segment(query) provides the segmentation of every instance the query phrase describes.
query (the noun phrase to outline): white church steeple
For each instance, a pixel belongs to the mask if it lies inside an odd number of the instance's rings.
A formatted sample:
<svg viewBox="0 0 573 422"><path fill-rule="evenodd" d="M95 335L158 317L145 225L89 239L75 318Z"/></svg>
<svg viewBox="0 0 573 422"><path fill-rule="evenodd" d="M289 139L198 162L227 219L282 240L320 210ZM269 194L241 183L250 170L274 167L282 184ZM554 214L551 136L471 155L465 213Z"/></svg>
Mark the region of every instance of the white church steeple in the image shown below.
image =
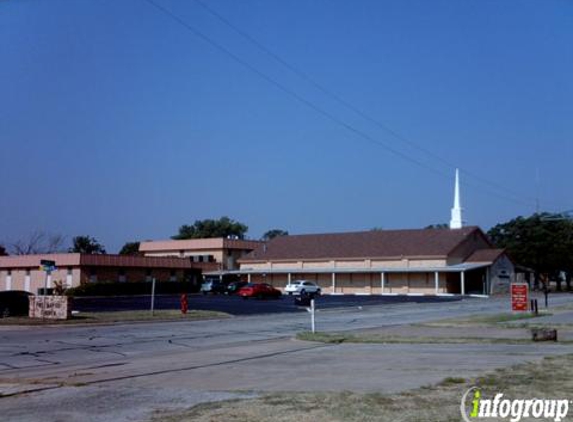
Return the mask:
<svg viewBox="0 0 573 422"><path fill-rule="evenodd" d="M450 229L461 229L463 226L462 212L460 194L459 175L459 171L460 170L456 169L455 178L454 204L451 213Z"/></svg>

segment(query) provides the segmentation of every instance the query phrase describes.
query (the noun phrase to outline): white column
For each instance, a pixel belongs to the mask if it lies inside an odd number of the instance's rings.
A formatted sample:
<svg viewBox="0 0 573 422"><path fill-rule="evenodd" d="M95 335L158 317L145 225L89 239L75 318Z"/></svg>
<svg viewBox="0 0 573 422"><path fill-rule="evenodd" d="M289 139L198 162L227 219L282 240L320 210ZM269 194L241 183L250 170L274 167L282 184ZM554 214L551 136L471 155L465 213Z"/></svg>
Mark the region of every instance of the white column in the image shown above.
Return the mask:
<svg viewBox="0 0 573 422"><path fill-rule="evenodd" d="M383 271L381 274L381 293L382 295L385 291L385 274Z"/></svg>
<svg viewBox="0 0 573 422"><path fill-rule="evenodd" d="M31 278L30 274L26 274L25 277L25 281L24 290L28 292L31 292Z"/></svg>
<svg viewBox="0 0 573 422"><path fill-rule="evenodd" d="M248 283L251 283L251 273L248 273L247 278Z"/></svg>
<svg viewBox="0 0 573 422"><path fill-rule="evenodd" d="M465 295L465 273L463 270L460 274L461 286L461 295Z"/></svg>
<svg viewBox="0 0 573 422"><path fill-rule="evenodd" d="M434 275L435 277L435 294L437 295L439 292L439 273L436 271Z"/></svg>
<svg viewBox="0 0 573 422"><path fill-rule="evenodd" d="M11 290L12 288L12 278L11 274L8 274L6 277L6 290Z"/></svg>
<svg viewBox="0 0 573 422"><path fill-rule="evenodd" d="M286 283L290 286L291 285L292 277L291 273L288 273L287 277L288 281L288 283Z"/></svg>
<svg viewBox="0 0 573 422"><path fill-rule="evenodd" d="M334 273L332 273L332 293L333 295L336 291L335 292L336 286L336 274Z"/></svg>

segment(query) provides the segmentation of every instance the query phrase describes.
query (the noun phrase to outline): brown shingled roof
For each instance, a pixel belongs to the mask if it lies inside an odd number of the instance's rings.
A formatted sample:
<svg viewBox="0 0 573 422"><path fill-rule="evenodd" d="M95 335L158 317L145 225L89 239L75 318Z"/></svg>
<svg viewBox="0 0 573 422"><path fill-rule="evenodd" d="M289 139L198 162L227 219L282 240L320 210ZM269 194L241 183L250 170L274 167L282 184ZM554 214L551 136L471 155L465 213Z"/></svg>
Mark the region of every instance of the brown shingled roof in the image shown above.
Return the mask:
<svg viewBox="0 0 573 422"><path fill-rule="evenodd" d="M477 262L492 263L496 261L505 251L504 249L482 249L476 251L465 260L465 262Z"/></svg>
<svg viewBox="0 0 573 422"><path fill-rule="evenodd" d="M466 227L458 229L379 230L360 232L300 235L293 235L278 237L271 240L266 246L262 245L240 260L241 263L264 260L277 260L361 258L378 258L407 256L432 257L446 257L458 245L471 234L477 232L484 235L478 227Z"/></svg>

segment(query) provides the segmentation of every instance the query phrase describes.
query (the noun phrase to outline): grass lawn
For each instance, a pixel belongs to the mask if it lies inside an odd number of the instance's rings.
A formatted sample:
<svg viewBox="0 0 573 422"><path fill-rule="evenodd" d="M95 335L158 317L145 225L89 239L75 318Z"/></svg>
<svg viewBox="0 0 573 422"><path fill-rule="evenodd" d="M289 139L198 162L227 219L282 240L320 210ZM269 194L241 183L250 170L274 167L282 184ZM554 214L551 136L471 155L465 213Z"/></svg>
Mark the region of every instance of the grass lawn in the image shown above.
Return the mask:
<svg viewBox="0 0 573 422"><path fill-rule="evenodd" d="M537 362L524 364L498 370L473 379L447 378L439 384L396 394L339 392L335 393L322 393L288 392L277 394L266 394L253 399L235 400L202 404L180 412L157 412L152 422L336 422L425 422L429 421L456 422L461 421L460 408L461 399L465 391L473 386L479 386L483 397L491 397L498 392L502 392L506 398L529 399L535 398L568 399L573 398L573 355L548 357Z"/></svg>
<svg viewBox="0 0 573 422"><path fill-rule="evenodd" d="M526 313L503 313L488 315L477 314L459 318L451 318L434 321L419 325L451 327L472 326L491 326L516 321L525 320L554 315L551 313L542 311L537 315L528 312ZM508 326L509 329L512 326Z"/></svg>
<svg viewBox="0 0 573 422"><path fill-rule="evenodd" d="M63 321L53 320L31 319L27 317L16 317L0 318L0 326L5 325L37 325L54 324L63 325L74 324L97 323L134 322L159 321L168 321L195 320L217 318L227 318L231 315L222 312L197 310L190 310L185 316L178 310L156 310L153 315L148 311L130 311L82 313L74 316L71 319Z"/></svg>
<svg viewBox="0 0 573 422"><path fill-rule="evenodd" d="M395 343L422 344L466 344L470 343L505 344L528 344L532 343L532 339L517 339L484 337L436 337L414 336L396 336L380 334L366 334L360 333L356 334L342 333L330 333L318 332L314 333L308 332L302 332L297 334L297 339L305 341L311 341L334 344L345 343L393 344ZM560 341L561 344L567 344L572 343L569 341Z"/></svg>

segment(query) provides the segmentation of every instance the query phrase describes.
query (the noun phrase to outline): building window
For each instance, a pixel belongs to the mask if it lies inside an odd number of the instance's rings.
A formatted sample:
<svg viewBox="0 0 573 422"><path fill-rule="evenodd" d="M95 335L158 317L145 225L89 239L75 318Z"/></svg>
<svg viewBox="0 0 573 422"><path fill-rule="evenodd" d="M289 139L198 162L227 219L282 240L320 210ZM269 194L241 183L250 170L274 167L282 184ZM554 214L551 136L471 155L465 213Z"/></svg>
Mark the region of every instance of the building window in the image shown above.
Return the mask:
<svg viewBox="0 0 573 422"><path fill-rule="evenodd" d="M68 267L67 270L67 275L69 276L73 275L73 271L71 267Z"/></svg>
<svg viewBox="0 0 573 422"><path fill-rule="evenodd" d="M185 252L184 250L180 250L179 253L180 257L184 257L185 256Z"/></svg>
<svg viewBox="0 0 573 422"><path fill-rule="evenodd" d="M170 281L177 281L177 274L175 270L171 270L170 273Z"/></svg>
<svg viewBox="0 0 573 422"><path fill-rule="evenodd" d="M119 269L118 274L118 281L121 282L126 282L126 274L125 269Z"/></svg>
<svg viewBox="0 0 573 422"><path fill-rule="evenodd" d="M97 270L94 268L90 268L89 273L89 281L92 282L97 282Z"/></svg>
<svg viewBox="0 0 573 422"><path fill-rule="evenodd" d="M26 276L30 276L31 272L31 270L30 269L26 269Z"/></svg>

